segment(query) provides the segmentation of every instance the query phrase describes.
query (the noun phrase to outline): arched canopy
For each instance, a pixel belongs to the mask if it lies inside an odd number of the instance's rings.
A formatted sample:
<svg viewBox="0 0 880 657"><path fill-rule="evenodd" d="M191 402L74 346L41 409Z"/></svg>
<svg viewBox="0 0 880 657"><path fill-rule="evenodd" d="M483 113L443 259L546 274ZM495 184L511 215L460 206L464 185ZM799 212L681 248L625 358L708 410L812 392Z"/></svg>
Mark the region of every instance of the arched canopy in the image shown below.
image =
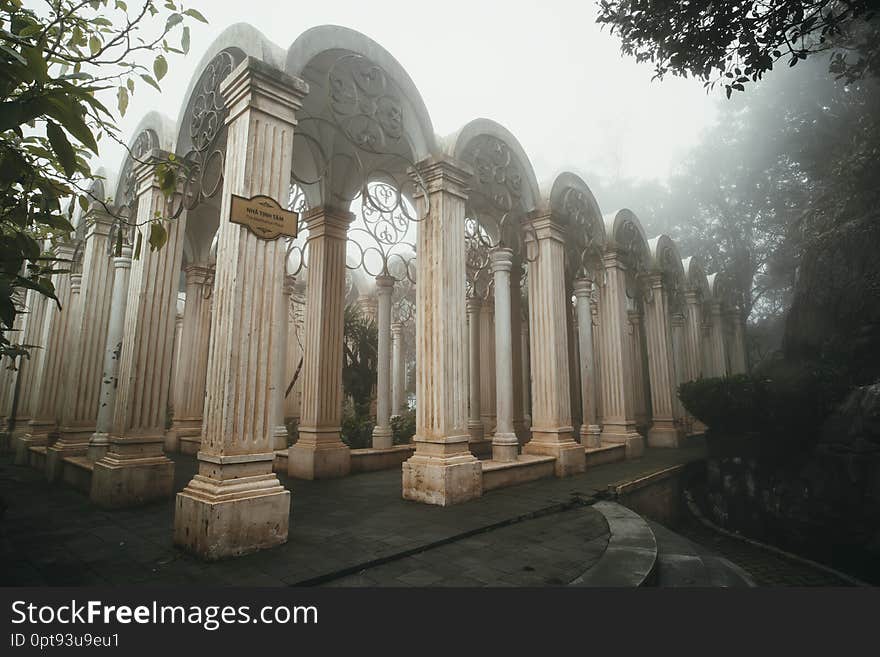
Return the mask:
<svg viewBox="0 0 880 657"><path fill-rule="evenodd" d="M703 299L707 299L711 294L704 269L699 259L695 257L691 256L682 260L682 266L685 272L687 284L687 289L699 292Z"/></svg>
<svg viewBox="0 0 880 657"><path fill-rule="evenodd" d="M166 116L154 111L149 111L140 121L127 144L127 150L120 167L118 178L109 185L108 189L115 189L114 200L114 205L118 208L130 207L136 194L134 176L134 158L141 158L149 154L153 149L172 150L174 141L174 125Z"/></svg>
<svg viewBox="0 0 880 657"><path fill-rule="evenodd" d="M305 80L311 88L298 115L292 167L293 180L302 187L310 206L327 205L345 210L367 182L378 181L392 183L403 189L410 185L408 171L415 164L436 150L433 128L422 98L406 71L387 51L363 34L343 27L330 25L313 28L298 36L286 55L285 72Z"/></svg>
<svg viewBox="0 0 880 657"><path fill-rule="evenodd" d="M605 226L599 206L587 184L577 175L571 172L563 172L554 179L548 198L550 211L555 220L565 227L567 268L573 276L593 275L602 269L601 256L604 250L606 241Z"/></svg>
<svg viewBox="0 0 880 657"><path fill-rule="evenodd" d="M472 167L474 172L469 191L469 214L490 216L497 220L504 214L514 214L519 219L536 208L540 201L540 192L531 162L517 139L504 127L491 119L480 118L472 121L445 140L448 154Z"/></svg>
<svg viewBox="0 0 880 657"><path fill-rule="evenodd" d="M662 234L647 241L653 271L661 273L664 287L668 296L671 310L681 310L684 301L683 294L687 286L686 275L678 249L673 240L667 235Z"/></svg>
<svg viewBox="0 0 880 657"><path fill-rule="evenodd" d="M606 249L616 251L625 257L636 270L651 268L651 258L646 236L642 224L636 215L630 210L625 208L604 217L606 240Z"/></svg>

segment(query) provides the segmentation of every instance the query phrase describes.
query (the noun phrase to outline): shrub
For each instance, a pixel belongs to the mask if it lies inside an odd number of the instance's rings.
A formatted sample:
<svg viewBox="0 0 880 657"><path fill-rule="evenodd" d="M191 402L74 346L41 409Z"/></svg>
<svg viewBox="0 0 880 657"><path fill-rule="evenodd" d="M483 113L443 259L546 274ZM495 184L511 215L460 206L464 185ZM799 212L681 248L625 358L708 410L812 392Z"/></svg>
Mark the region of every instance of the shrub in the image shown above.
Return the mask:
<svg viewBox="0 0 880 657"><path fill-rule="evenodd" d="M372 434L375 423L369 412L369 404L353 404L349 399L343 405L342 413L341 434L342 441L352 449L360 449L372 447Z"/></svg>
<svg viewBox="0 0 880 657"><path fill-rule="evenodd" d="M715 378L703 378L682 384L679 388L679 397L689 413L715 431L722 433L729 433L757 430L763 415L763 395L760 381L748 375L736 375L731 377Z"/></svg>
<svg viewBox="0 0 880 657"><path fill-rule="evenodd" d="M416 428L415 413L414 409L408 409L401 415L392 417L390 422L392 431L394 444L409 444Z"/></svg>

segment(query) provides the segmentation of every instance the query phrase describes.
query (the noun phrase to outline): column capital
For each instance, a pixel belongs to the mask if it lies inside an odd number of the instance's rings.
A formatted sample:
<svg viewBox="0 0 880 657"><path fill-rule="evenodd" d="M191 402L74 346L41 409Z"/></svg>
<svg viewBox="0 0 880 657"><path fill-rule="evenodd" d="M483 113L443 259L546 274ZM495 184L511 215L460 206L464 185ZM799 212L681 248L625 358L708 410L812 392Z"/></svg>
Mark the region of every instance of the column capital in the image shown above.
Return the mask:
<svg viewBox="0 0 880 657"><path fill-rule="evenodd" d="M403 325L401 322L392 322L390 327L391 331L392 337L398 338L402 335Z"/></svg>
<svg viewBox="0 0 880 657"><path fill-rule="evenodd" d="M565 242L565 226L555 218L553 214L547 210L542 210L531 213L525 220L524 224L532 229L525 232L526 242L533 242L536 237L538 241L546 239L551 239L561 242Z"/></svg>
<svg viewBox="0 0 880 657"><path fill-rule="evenodd" d="M135 161L133 165L133 171L135 183L135 192L136 196L140 196L152 189L159 189L160 185L156 173L156 164L158 161L167 160L170 154L168 151L156 148L152 150L143 157L142 161Z"/></svg>
<svg viewBox="0 0 880 657"><path fill-rule="evenodd" d="M417 187L420 182L424 184L428 193L432 193L443 190L465 199L467 198L467 186L474 173L470 166L462 162L447 156L436 157L431 156L418 163L412 177L417 184L416 195L419 196L422 190Z"/></svg>
<svg viewBox="0 0 880 657"><path fill-rule="evenodd" d="M574 281L573 292L578 299L586 298L584 299L591 300L592 296L592 291L593 281L587 278L578 278Z"/></svg>
<svg viewBox="0 0 880 657"><path fill-rule="evenodd" d="M110 213L101 206L93 204L84 218L87 223L85 239L88 240L96 235L101 236L108 236L115 219Z"/></svg>
<svg viewBox="0 0 880 657"><path fill-rule="evenodd" d="M346 240L348 228L354 219L353 213L328 206L318 206L304 212L303 219L309 232L309 241L319 236L333 239Z"/></svg>
<svg viewBox="0 0 880 657"><path fill-rule="evenodd" d="M513 264L513 252L511 248L495 247L490 250L489 254L492 272L510 272Z"/></svg>
<svg viewBox="0 0 880 657"><path fill-rule="evenodd" d="M479 297L475 296L469 296L466 301L466 309L468 314L477 314L480 312L482 305L482 301Z"/></svg>
<svg viewBox="0 0 880 657"><path fill-rule="evenodd" d="M220 92L229 110L226 120L227 125L233 122L246 110L255 110L296 126L295 114L302 106L302 100L309 92L309 86L304 80L289 75L253 57L247 57L220 83Z"/></svg>
<svg viewBox="0 0 880 657"><path fill-rule="evenodd" d="M607 270L616 268L625 271L628 269L618 250L614 249L603 252L602 257L603 266Z"/></svg>
<svg viewBox="0 0 880 657"><path fill-rule="evenodd" d="M128 244L122 244L121 255L113 257L113 266L115 270L126 269L130 269L132 264L132 247Z"/></svg>
<svg viewBox="0 0 880 657"><path fill-rule="evenodd" d="M213 266L202 264L193 264L185 267L184 269L187 286L194 285L202 286L213 283L215 270Z"/></svg>
<svg viewBox="0 0 880 657"><path fill-rule="evenodd" d="M680 312L675 312L671 314L671 325L674 327L683 327L685 319L684 314Z"/></svg>
<svg viewBox="0 0 880 657"><path fill-rule="evenodd" d="M701 293L699 289L687 289L684 296L687 304L691 305L695 305L701 302Z"/></svg>
<svg viewBox="0 0 880 657"><path fill-rule="evenodd" d="M377 288L377 294L381 295L386 294L391 294L396 281L392 276L379 275L375 277L375 280Z"/></svg>
<svg viewBox="0 0 880 657"><path fill-rule="evenodd" d="M82 273L70 273L70 288L71 294L79 294L81 289L82 281Z"/></svg>

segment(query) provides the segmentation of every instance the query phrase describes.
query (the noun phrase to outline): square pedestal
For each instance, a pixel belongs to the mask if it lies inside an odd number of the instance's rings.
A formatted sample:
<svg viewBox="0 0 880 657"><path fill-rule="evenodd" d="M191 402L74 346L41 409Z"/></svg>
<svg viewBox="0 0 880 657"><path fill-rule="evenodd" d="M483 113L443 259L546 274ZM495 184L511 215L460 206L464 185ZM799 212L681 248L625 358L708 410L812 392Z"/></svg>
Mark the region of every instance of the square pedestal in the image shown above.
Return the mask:
<svg viewBox="0 0 880 657"><path fill-rule="evenodd" d="M12 448L15 454L14 463L17 465L29 465L29 447L46 446L49 444L49 435L47 431L46 433L29 433L22 436L17 439L13 438Z"/></svg>
<svg viewBox="0 0 880 657"><path fill-rule="evenodd" d="M573 440L548 440L547 435L533 430L532 440L523 447L523 453L526 454L555 457L554 472L557 477L564 477L586 472L586 460L583 446ZM553 438L557 438L558 434L550 434Z"/></svg>
<svg viewBox="0 0 880 657"><path fill-rule="evenodd" d="M164 456L141 459L116 460L109 454L94 464L90 499L96 504L105 508L121 508L135 506L153 501L170 497L173 492L174 463Z"/></svg>
<svg viewBox="0 0 880 657"><path fill-rule="evenodd" d="M673 448L681 447L684 441L684 434L674 425L659 424L655 423L647 432L647 443L650 447Z"/></svg>
<svg viewBox="0 0 880 657"><path fill-rule="evenodd" d="M617 444L621 444L625 445L627 460L639 458L644 454L644 438L634 430L634 425L610 425L606 424L600 436L602 443Z"/></svg>
<svg viewBox="0 0 880 657"><path fill-rule="evenodd" d="M468 453L444 458L416 454L402 464L402 491L404 499L443 506L464 502L482 496L482 471L480 463L473 455Z"/></svg>
<svg viewBox="0 0 880 657"><path fill-rule="evenodd" d="M87 436L85 442L69 443L60 440L54 445L47 449L46 460L46 475L49 482L59 481L62 477L64 468L64 459L70 457L77 457L86 455L89 447L88 438Z"/></svg>
<svg viewBox="0 0 880 657"><path fill-rule="evenodd" d="M299 441L290 447L288 453L288 476L309 480L335 478L347 476L350 472L351 466L351 460L350 449L340 441L333 443L320 443L304 442L301 432Z"/></svg>
<svg viewBox="0 0 880 657"><path fill-rule="evenodd" d="M255 495L244 491L237 493L217 493L230 485L197 474L184 491L176 495L174 527L174 544L204 559L212 561L246 554L285 543L288 539L290 511L290 492L281 486L274 474L255 477L244 477L234 481L242 482L231 486L239 486L251 479L259 479L258 485L266 491Z"/></svg>

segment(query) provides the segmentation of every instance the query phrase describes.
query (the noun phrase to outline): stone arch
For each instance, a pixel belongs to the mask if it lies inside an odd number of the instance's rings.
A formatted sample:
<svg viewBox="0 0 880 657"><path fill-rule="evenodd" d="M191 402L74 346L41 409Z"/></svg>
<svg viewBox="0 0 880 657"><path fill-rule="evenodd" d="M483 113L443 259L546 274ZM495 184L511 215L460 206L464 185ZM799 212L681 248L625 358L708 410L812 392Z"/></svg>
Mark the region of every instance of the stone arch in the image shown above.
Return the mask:
<svg viewBox="0 0 880 657"><path fill-rule="evenodd" d="M302 187L310 206L332 206L347 211L350 203L369 181L380 179L395 184L402 190L410 186L409 169L436 150L433 127L421 96L406 71L384 48L361 33L340 26L326 25L307 30L296 39L287 52L284 71L306 81L310 90L298 115L298 124L294 139L293 180Z"/></svg>
<svg viewBox="0 0 880 657"><path fill-rule="evenodd" d="M670 310L674 312L683 312L684 306L684 292L687 285L685 272L678 249L674 241L667 235L663 234L647 241L651 258L652 269L661 273L663 278L663 284L669 298Z"/></svg>
<svg viewBox="0 0 880 657"><path fill-rule="evenodd" d="M697 257L690 256L682 260L682 266L686 274L687 289L699 292L703 298L708 298L711 294L703 265Z"/></svg>
<svg viewBox="0 0 880 657"><path fill-rule="evenodd" d="M586 272L594 273L602 270L601 255L605 248L606 240L606 229L600 208L590 188L578 175L571 172L563 172L554 179L550 192L547 196L552 215L565 227L569 240L567 246L567 256L570 261L570 267L576 276Z"/></svg>

